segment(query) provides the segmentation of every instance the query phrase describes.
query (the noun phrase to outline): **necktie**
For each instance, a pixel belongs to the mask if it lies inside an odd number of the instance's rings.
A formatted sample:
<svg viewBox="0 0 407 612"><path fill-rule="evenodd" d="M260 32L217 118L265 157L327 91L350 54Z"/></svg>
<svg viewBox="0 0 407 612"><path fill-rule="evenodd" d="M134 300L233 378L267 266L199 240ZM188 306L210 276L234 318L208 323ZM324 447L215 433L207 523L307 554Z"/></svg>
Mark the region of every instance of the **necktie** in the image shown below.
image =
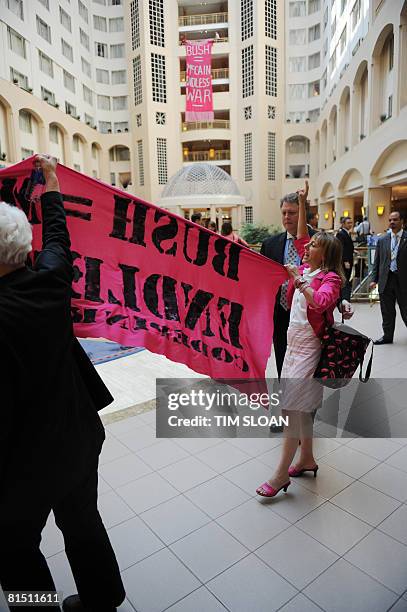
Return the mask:
<svg viewBox="0 0 407 612"><path fill-rule="evenodd" d="M296 249L294 245L294 241L292 238L288 238L288 248L287 253L286 264L296 265L298 261L298 254ZM283 283L281 287L280 302L281 306L286 310L288 310L287 293L288 285L289 281L288 280Z"/></svg>
<svg viewBox="0 0 407 612"><path fill-rule="evenodd" d="M397 271L397 263L398 243L399 237L396 235L392 234L391 241L391 258L390 269L393 273Z"/></svg>

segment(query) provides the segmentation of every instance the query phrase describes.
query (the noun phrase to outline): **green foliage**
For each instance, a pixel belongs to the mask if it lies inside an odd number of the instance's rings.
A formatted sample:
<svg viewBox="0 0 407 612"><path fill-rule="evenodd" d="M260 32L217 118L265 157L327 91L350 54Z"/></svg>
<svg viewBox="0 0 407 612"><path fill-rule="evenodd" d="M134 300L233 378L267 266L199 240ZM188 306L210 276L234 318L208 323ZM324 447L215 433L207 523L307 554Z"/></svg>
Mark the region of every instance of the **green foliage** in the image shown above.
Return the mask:
<svg viewBox="0 0 407 612"><path fill-rule="evenodd" d="M269 226L262 223L258 224L247 223L242 225L239 235L247 242L250 244L258 244L263 242L267 238L280 232L281 232L281 228L273 225Z"/></svg>

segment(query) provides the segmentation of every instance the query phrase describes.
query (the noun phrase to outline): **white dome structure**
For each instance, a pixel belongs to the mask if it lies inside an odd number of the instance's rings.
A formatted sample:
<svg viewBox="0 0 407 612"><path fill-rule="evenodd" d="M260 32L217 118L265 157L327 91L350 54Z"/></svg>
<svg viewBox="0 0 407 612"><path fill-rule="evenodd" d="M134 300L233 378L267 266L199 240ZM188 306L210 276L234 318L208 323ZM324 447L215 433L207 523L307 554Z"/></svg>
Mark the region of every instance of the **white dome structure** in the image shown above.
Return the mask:
<svg viewBox="0 0 407 612"><path fill-rule="evenodd" d="M161 198L158 203L161 207L170 208L175 206L192 209L214 206L219 208L242 205L246 204L246 199L242 196L236 183L230 175L218 166L202 162L186 165L172 176L163 190Z"/></svg>

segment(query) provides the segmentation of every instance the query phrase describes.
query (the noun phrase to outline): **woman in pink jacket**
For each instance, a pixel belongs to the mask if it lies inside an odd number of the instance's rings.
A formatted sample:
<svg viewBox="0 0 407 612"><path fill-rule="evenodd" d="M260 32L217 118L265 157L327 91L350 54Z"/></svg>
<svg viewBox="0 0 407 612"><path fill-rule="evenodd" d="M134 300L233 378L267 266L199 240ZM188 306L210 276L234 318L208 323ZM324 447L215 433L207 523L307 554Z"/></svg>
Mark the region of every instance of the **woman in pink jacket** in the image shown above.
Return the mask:
<svg viewBox="0 0 407 612"><path fill-rule="evenodd" d="M288 342L281 378L292 380L282 384L283 391L281 404L284 415L289 417L289 425L284 429L285 434L280 461L271 478L259 487L256 492L261 496L274 497L282 488L285 492L290 484L290 477L300 476L306 471L313 471L315 477L318 467L313 456L312 421L312 413L321 402L323 389L313 376L321 355L321 339L326 325L331 326L334 321L333 312L340 297L340 291L345 278L342 269L342 245L333 235L321 231L309 238L306 223L305 203L308 195L308 182L304 189L299 191L299 217L297 237L295 245L303 263L299 268L291 265L286 266L290 279L287 293L288 303L291 309L287 338ZM298 447L299 438L301 442L299 459L295 465L291 465Z"/></svg>

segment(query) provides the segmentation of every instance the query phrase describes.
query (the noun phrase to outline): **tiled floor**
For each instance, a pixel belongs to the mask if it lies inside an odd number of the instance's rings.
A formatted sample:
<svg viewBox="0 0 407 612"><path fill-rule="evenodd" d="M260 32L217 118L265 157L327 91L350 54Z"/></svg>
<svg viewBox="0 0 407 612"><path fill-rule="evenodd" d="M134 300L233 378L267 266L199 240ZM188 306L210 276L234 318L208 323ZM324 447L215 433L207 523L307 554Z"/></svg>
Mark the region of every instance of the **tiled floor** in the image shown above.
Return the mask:
<svg viewBox="0 0 407 612"><path fill-rule="evenodd" d="M288 492L270 501L257 498L254 488L269 475L279 453L280 439L232 440L156 440L154 412L149 412L108 425L100 466L100 509L117 555L127 592L127 599L119 612L151 612L167 610L174 612L258 612L279 610L283 612L364 612L407 612L407 438L380 439L322 438L316 440L316 454L320 467L317 478L307 476L294 481ZM117 397L113 411L154 397L154 376L189 376L189 369L145 352L98 368L107 381L114 384ZM58 588L66 594L76 591L64 551L61 537L51 518L44 533L42 548L47 557ZM377 348L374 369L374 376L407 376L407 332L398 321L396 345ZM375 336L380 335L378 306L359 305L352 325Z"/></svg>

